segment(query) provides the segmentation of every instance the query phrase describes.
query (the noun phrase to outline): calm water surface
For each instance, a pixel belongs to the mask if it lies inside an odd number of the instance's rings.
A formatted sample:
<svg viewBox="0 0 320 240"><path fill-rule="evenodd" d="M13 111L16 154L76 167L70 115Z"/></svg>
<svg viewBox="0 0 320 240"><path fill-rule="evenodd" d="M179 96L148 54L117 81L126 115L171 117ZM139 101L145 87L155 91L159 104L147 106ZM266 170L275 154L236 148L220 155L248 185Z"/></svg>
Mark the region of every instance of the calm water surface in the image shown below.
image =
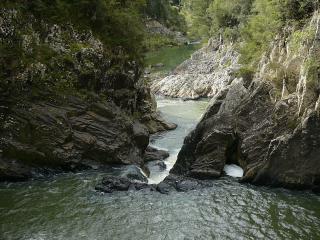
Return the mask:
<svg viewBox="0 0 320 240"><path fill-rule="evenodd" d="M169 72L171 71L181 63L185 60L189 58L192 54L193 53L200 48L201 48L201 44L196 44L198 45L187 45L171 47L165 47L156 51L153 51L146 54L146 60L147 66L152 65L154 65L160 63L164 64L164 66L157 69L155 70L162 72Z"/></svg>
<svg viewBox="0 0 320 240"><path fill-rule="evenodd" d="M294 192L281 189L271 189L240 184L233 178L229 177L214 181L214 186L210 188L182 193L171 193L167 195L162 195L158 193L134 192L118 193L111 195L103 195L94 191L94 187L105 173L97 172L86 172L78 174L66 174L54 177L48 181L34 181L25 183L5 184L0 185L0 238L5 240L14 239L50 239L69 240L90 239L151 240L226 239L320 239L320 197L307 192ZM159 108L167 119L179 124L177 130L154 136L152 140L153 145L169 150L172 155L166 162L169 168L175 160L175 154L181 146L185 135L193 128L203 112L207 103L206 101L192 102L184 102L177 100L159 99ZM160 172L155 169L151 177L150 181L156 182L165 176L166 172Z"/></svg>

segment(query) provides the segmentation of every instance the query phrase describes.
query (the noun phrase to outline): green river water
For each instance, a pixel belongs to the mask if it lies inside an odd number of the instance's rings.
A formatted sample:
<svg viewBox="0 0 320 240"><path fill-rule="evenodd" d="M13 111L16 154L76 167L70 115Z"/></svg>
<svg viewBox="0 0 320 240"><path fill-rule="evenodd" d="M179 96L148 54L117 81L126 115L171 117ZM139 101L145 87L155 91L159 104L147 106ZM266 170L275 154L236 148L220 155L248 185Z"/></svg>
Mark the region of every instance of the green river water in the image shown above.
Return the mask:
<svg viewBox="0 0 320 240"><path fill-rule="evenodd" d="M171 47L166 47L156 51L150 52L146 54L146 61L147 65L154 65L160 63L164 64L164 66L157 69L155 70L162 72L169 72L186 59L190 57L193 52L194 52L202 46L199 44L197 45L187 45Z"/></svg>
<svg viewBox="0 0 320 240"><path fill-rule="evenodd" d="M280 189L272 189L241 184L234 178L227 177L214 181L214 187L182 193L173 192L168 195L161 195L160 193L132 192L116 193L111 195L95 192L94 188L101 177L109 173L91 171L75 174L64 174L56 176L49 180L39 180L22 183L0 184L0 239L7 240L13 239L30 240L53 239L66 240L94 239L147 240L217 239L320 239L320 197L308 192L296 192ZM184 136L195 126L205 109L208 101L184 102L179 100L159 99L158 104L165 118L177 123L179 127L174 131L153 136L151 144L170 150L171 156L166 162L169 167L174 163L174 158L183 141ZM161 172L153 169L150 182L159 182L165 175L167 171Z"/></svg>
<svg viewBox="0 0 320 240"><path fill-rule="evenodd" d="M72 173L58 175L47 180L36 180L23 183L0 183L0 240L79 240L83 239L96 240L167 240L250 239L320 239L320 197L309 192L295 192L282 189L272 189L241 184L235 178L227 177L214 181L213 187L184 193L174 192L164 196L159 193L131 192L115 193L111 195L96 192L94 188L104 175L112 174L112 172L89 171L76 174ZM167 170L162 171L156 166L151 166L150 184L159 182L167 175L169 170L173 165L184 138L195 126L206 108L208 101L202 100L194 102L169 99L158 99L158 106L164 117L170 121L179 124L176 130L152 136L151 145L168 150L171 156L166 160ZM182 46L148 54L147 60L150 65L165 61L166 65L159 71L170 71L197 48L197 46Z"/></svg>

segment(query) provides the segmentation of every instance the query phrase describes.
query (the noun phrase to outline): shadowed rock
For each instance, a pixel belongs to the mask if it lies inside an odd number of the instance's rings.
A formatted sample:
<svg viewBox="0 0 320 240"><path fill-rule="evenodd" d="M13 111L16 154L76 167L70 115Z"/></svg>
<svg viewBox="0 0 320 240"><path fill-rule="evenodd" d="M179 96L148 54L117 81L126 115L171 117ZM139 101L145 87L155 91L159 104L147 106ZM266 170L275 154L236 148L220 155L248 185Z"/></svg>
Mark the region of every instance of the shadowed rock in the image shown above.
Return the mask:
<svg viewBox="0 0 320 240"><path fill-rule="evenodd" d="M184 192L209 187L213 185L211 181L201 181L191 178L184 177L172 175L169 175L165 180L158 184L149 184L127 178L128 177L114 176L110 176L104 177L102 181L95 189L98 191L108 193L118 192L125 191L141 191L139 190L148 191L156 191L162 194L168 194L173 191Z"/></svg>
<svg viewBox="0 0 320 240"><path fill-rule="evenodd" d="M155 148L148 146L146 150L144 155L144 159L146 162L159 160L163 160L169 157L169 152L163 150L159 150Z"/></svg>

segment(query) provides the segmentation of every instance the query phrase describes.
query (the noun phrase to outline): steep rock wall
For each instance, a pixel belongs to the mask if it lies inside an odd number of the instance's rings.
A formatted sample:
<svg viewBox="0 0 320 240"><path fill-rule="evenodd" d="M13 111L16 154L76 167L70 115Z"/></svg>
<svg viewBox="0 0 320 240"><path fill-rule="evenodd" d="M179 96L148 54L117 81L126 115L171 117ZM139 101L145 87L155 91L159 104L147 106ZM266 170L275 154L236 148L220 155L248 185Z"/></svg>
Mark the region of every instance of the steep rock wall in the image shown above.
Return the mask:
<svg viewBox="0 0 320 240"><path fill-rule="evenodd" d="M320 190L320 161L319 148L320 144L319 81L319 53L320 49L319 26L320 15L317 11L303 30L296 31L286 29L274 42L270 52L265 54L261 61L260 66L253 81L249 84L245 83L242 79L235 79L232 83L215 95L205 115L194 131L188 135L179 154L177 162L171 172L173 174L186 175L198 178L212 178L222 176L225 163L234 163L243 167L245 171L244 181L265 185L304 189Z"/></svg>
<svg viewBox="0 0 320 240"><path fill-rule="evenodd" d="M38 19L30 13L26 13L14 8L9 9L3 8L0 12L0 40L1 44L0 91L0 181L7 180L23 180L36 175L48 172L78 170L109 164L133 164L142 166L144 162L143 156L149 142L149 129L153 131L164 130L171 126L158 117L150 90L140 78L142 69L137 62L128 60L121 47L110 50L88 30L79 31L72 25L67 23L63 26L57 25ZM152 127L147 128L141 121L147 125L152 123Z"/></svg>

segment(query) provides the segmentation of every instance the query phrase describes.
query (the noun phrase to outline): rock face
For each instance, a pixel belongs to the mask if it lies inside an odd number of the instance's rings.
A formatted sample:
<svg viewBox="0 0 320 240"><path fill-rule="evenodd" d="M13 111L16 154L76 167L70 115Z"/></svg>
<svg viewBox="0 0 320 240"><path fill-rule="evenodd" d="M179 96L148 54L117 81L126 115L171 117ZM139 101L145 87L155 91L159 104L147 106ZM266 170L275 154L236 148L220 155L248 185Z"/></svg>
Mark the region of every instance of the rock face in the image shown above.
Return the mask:
<svg viewBox="0 0 320 240"><path fill-rule="evenodd" d="M172 130L176 128L177 126L176 124L167 122L161 115L157 110L157 103L155 97L149 88L145 88L139 96L138 102L139 101L140 102L139 107L139 115L140 115L139 119L148 129L151 135L158 132Z"/></svg>
<svg viewBox="0 0 320 240"><path fill-rule="evenodd" d="M192 55L192 57L184 62L174 70L173 74L168 76L163 79L156 80L153 82L151 87L153 92L163 95L173 97L178 97L188 99L197 99L201 97L212 97L221 89L230 83L235 78L233 73L239 69L238 56L232 45L225 45L211 39L206 47L203 48Z"/></svg>
<svg viewBox="0 0 320 240"><path fill-rule="evenodd" d="M32 168L49 168L74 169L85 166L88 167L101 164L133 164L142 165L144 162L142 156L149 142L149 133L147 128L143 125L137 122L132 121L128 116L124 115L121 109L111 102L98 102L88 103L76 98L65 99L65 103L53 102L21 103L11 107L5 114L2 124L0 147L1 151L0 166L2 178L13 178L15 174L15 166L19 161L26 171L23 173L26 177L31 172ZM20 178L20 173L16 178Z"/></svg>
<svg viewBox="0 0 320 240"><path fill-rule="evenodd" d="M123 55L121 48L112 50L108 49L88 31L78 32L70 23L64 26L54 25L38 19L32 15L15 9L8 9L2 8L0 12L0 42L12 52L18 48L19 57L15 71L7 72L1 70L0 91L0 181L24 180L35 175L39 172L79 170L106 164L134 164L140 166L144 164L144 154L149 142L149 131L154 132L161 130L166 130L175 127L161 119L158 115L154 98L141 78L142 69L137 62L127 60Z"/></svg>
<svg viewBox="0 0 320 240"><path fill-rule="evenodd" d="M279 36L275 42L272 51L264 56L254 80L250 83L241 79L236 79L229 85L220 91L212 100L208 110L199 124L186 138L182 149L178 156L177 162L170 173L199 178L215 178L223 175L223 168L225 164L239 164L244 170L243 181L264 185L319 191L320 187L320 136L319 87L319 73L304 63L320 56L319 14L317 12L306 28L313 28L312 40L300 42L299 50L293 49L293 45L290 41L292 35ZM285 74L279 76L279 68L284 69ZM276 62L277 69L272 68Z"/></svg>

